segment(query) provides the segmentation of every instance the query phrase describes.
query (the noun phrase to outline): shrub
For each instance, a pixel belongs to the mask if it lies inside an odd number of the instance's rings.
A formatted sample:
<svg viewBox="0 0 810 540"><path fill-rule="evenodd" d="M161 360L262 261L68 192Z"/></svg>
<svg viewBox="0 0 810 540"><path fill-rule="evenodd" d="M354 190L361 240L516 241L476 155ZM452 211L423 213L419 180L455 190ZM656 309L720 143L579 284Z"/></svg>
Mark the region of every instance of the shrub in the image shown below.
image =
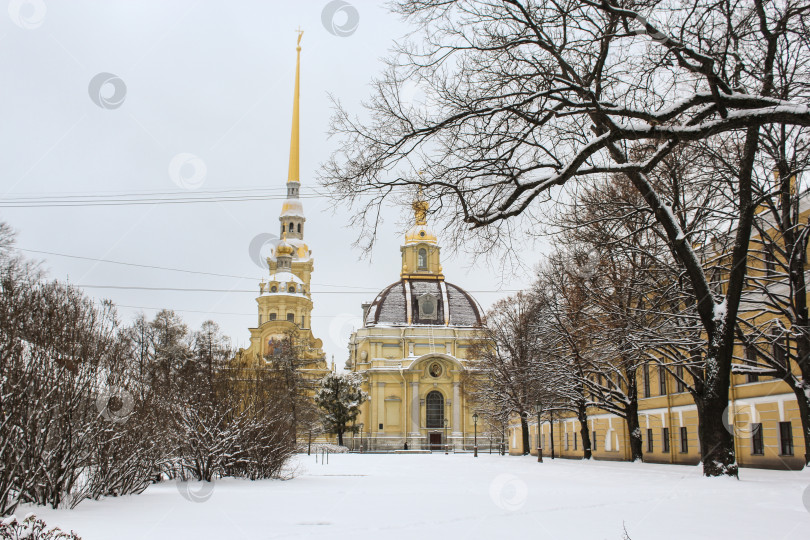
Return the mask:
<svg viewBox="0 0 810 540"><path fill-rule="evenodd" d="M38 518L33 514L28 514L22 521L18 521L16 516L11 516L4 519L0 523L0 540L82 540L75 532L66 533L62 531L57 527L46 529L46 525L44 521Z"/></svg>

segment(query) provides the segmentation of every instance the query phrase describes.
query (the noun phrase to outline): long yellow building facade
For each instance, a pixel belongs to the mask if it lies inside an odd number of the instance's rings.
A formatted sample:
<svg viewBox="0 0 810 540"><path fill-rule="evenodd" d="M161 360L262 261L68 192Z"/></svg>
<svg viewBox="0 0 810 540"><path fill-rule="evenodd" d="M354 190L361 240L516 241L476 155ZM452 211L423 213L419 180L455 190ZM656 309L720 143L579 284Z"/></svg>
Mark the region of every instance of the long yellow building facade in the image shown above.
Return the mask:
<svg viewBox="0 0 810 540"><path fill-rule="evenodd" d="M804 439L799 408L795 394L784 381L766 376L732 373L726 426L734 435L735 453L738 466L798 470L804 467ZM701 458L698 434L698 418L696 406L689 392L663 367L651 362L640 369L638 390L639 418L643 441L642 448L644 462L684 464L698 464ZM531 453L536 455L538 443L547 458L553 452L557 457L582 458L581 424L577 419L568 414L552 419L543 419L539 429L536 418L530 420ZM631 458L629 435L626 423L622 418L590 407L587 422L590 430L593 458L608 460L627 460ZM758 313L766 299L750 286L743 297L740 308L741 315ZM523 454L520 424L516 420L508 429L510 454ZM788 327L772 312L753 319L764 335L774 326ZM768 272L768 261L752 256L747 273L754 279L763 278ZM800 199L799 222L810 220L810 195ZM751 250L767 252L765 243L756 235L751 242ZM745 359L747 354L743 346L738 343L735 354L738 359ZM772 347L791 347L790 343L780 343L776 340ZM772 230L767 233L771 239L780 236ZM781 283L773 283L773 287L788 287Z"/></svg>

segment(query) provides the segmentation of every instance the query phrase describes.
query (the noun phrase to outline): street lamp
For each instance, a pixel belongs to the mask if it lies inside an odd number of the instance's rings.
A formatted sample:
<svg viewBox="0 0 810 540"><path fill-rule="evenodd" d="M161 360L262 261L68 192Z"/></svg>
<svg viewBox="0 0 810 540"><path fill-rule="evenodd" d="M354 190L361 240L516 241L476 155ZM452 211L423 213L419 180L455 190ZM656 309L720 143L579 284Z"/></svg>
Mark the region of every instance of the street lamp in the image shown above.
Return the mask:
<svg viewBox="0 0 810 540"><path fill-rule="evenodd" d="M539 400L535 405L535 412L537 413L538 447L538 462L541 463L543 462L542 452L541 425L541 420L542 406Z"/></svg>
<svg viewBox="0 0 810 540"><path fill-rule="evenodd" d="M365 424L362 423L358 424L358 425L360 432L360 453L364 452L363 451L363 431L364 425Z"/></svg>
<svg viewBox="0 0 810 540"><path fill-rule="evenodd" d="M553 409L550 413L550 432L551 452L551 456L552 460L555 459L554 435L554 424Z"/></svg>
<svg viewBox="0 0 810 540"><path fill-rule="evenodd" d="M477 412L473 414L474 426L474 457L478 457L477 435L477 422L479 417L477 413Z"/></svg>
<svg viewBox="0 0 810 540"><path fill-rule="evenodd" d="M448 453L448 445L447 436L448 422L447 418L444 418L444 434L445 452L446 456Z"/></svg>
<svg viewBox="0 0 810 540"><path fill-rule="evenodd" d="M357 428L355 424L355 420L353 420L352 423L352 436L351 445L352 451L356 451L355 439L356 431L357 433Z"/></svg>

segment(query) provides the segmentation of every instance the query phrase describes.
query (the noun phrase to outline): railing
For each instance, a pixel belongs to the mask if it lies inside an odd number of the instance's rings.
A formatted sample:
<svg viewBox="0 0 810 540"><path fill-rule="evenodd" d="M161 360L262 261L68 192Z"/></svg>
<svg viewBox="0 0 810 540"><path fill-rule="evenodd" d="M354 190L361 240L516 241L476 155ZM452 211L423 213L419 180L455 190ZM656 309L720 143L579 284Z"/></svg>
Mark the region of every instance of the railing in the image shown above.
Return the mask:
<svg viewBox="0 0 810 540"><path fill-rule="evenodd" d="M358 438L346 440L345 444L352 453L387 453L402 452L407 450L418 451L430 451L440 453L473 453L475 446L473 438L466 438L462 441L452 441L445 443L431 445L428 440L421 440L417 443L410 439L407 440L407 447L401 438L390 440L383 439L365 438L362 441ZM478 439L478 454L508 454L508 446L505 441Z"/></svg>

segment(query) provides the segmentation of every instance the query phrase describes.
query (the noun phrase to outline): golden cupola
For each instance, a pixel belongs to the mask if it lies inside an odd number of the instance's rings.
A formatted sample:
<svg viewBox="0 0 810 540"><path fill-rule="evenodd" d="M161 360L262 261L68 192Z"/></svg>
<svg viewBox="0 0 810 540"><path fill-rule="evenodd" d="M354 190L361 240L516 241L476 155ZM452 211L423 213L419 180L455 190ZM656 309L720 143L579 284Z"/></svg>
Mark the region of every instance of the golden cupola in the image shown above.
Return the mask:
<svg viewBox="0 0 810 540"><path fill-rule="evenodd" d="M284 233L281 240L277 245L275 250L276 256L291 256L295 252L295 248L287 242L286 233Z"/></svg>
<svg viewBox="0 0 810 540"><path fill-rule="evenodd" d="M414 212L414 225L405 233L405 244L401 247L402 257L402 263L401 278L410 278L444 279L440 262L440 249L436 235L427 226L427 215L429 208L428 202L424 199L420 190L418 197L411 205Z"/></svg>

